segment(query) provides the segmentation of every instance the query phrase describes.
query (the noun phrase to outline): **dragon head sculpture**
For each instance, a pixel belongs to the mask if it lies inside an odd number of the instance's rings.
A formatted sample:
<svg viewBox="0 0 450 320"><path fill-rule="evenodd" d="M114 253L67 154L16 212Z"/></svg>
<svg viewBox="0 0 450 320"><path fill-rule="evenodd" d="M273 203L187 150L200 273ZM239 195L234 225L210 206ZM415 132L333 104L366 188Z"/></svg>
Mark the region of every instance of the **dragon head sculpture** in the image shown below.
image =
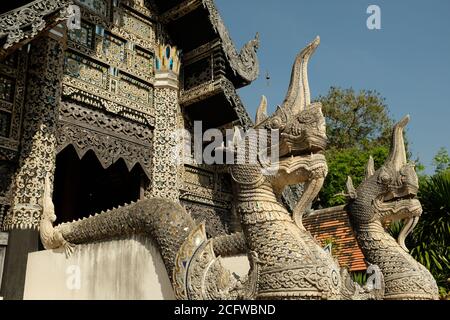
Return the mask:
<svg viewBox="0 0 450 320"><path fill-rule="evenodd" d="M266 116L267 108L267 101L264 96L262 100L256 116L256 129L264 128L270 130L280 130L279 157L295 156L309 154L312 152L316 153L325 149L327 142L325 120L321 110L321 103L311 103L310 93L307 70L307 66L310 58L320 43L320 38L318 37L301 51L296 58L291 75L291 79L287 94L283 103L271 117Z"/></svg>
<svg viewBox="0 0 450 320"><path fill-rule="evenodd" d="M406 116L394 126L390 151L389 155L385 163L379 170L375 172L373 159L370 158L366 170L366 180L355 190L350 176L347 182L347 187L351 200L350 204L351 208L352 218L355 226L367 226L374 222L384 225L388 222L402 220L406 220L397 240L398 244L406 251L408 251L405 245L405 239L412 231L416 225L422 212L422 208L419 201L416 197L419 189L418 180L414 165L407 162L406 154L403 136L403 130L409 121L409 116Z"/></svg>
<svg viewBox="0 0 450 320"><path fill-rule="evenodd" d="M278 198L286 186L305 183L305 189L301 199L297 204L294 210L294 220L301 227L301 217L308 204L315 198L323 184L327 171L326 157L321 153L326 149L327 141L325 120L320 103L311 103L310 93L307 70L308 63L310 58L321 42L318 36L298 54L293 66L290 83L286 97L284 101L271 116L267 116L267 99L263 96L256 115L256 124L253 129L259 132L275 132L278 139L269 138L265 148L258 150L258 162L259 168L254 166L235 166L231 169L234 180L244 189L246 185L252 184L252 189L257 181L268 183ZM269 174L261 174L262 170L275 165L275 169ZM261 154L268 155L276 154L276 157L262 157ZM248 143L247 139L241 139L241 144ZM245 175L241 170L247 170ZM248 174L252 170L252 174Z"/></svg>
<svg viewBox="0 0 450 320"><path fill-rule="evenodd" d="M367 261L379 267L384 277L385 289L384 299L438 299L438 288L432 274L422 265L409 255L405 244L405 240L415 227L422 212L421 204L417 198L418 186L418 180L413 164L407 162L403 134L403 130L409 121L408 115L394 126L389 156L383 166L375 172L373 158L370 159L366 169L366 180L355 190L350 177L347 182L347 186L350 202L347 208L360 247ZM397 239L393 238L384 228L386 223L404 219L403 227Z"/></svg>

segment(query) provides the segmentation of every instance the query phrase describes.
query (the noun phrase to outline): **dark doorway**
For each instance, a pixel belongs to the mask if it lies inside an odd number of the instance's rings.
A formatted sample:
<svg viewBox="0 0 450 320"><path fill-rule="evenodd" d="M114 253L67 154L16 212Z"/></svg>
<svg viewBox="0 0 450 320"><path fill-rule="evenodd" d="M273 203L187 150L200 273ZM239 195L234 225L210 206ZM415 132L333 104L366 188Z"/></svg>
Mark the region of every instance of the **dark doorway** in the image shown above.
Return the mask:
<svg viewBox="0 0 450 320"><path fill-rule="evenodd" d="M57 223L67 222L106 210L141 199L141 186L144 182L145 177L142 169L138 164L129 172L123 160L118 161L106 169L103 168L94 153L90 151L80 160L73 147L69 146L57 155L53 198L55 206L55 212L58 218Z"/></svg>

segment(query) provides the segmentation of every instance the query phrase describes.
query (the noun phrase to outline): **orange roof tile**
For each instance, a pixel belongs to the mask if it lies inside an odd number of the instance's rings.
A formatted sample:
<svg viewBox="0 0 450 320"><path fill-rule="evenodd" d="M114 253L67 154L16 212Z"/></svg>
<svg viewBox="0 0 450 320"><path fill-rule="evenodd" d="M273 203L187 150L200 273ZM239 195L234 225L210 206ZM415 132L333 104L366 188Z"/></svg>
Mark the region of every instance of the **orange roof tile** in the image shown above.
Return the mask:
<svg viewBox="0 0 450 320"><path fill-rule="evenodd" d="M342 267L347 267L351 271L360 271L368 269L363 254L357 242L350 224L349 218L344 206L340 206L321 210L316 210L311 214L303 219L303 223L306 229L321 243L325 246L327 240L331 240L333 244L333 255L337 256L339 262Z"/></svg>

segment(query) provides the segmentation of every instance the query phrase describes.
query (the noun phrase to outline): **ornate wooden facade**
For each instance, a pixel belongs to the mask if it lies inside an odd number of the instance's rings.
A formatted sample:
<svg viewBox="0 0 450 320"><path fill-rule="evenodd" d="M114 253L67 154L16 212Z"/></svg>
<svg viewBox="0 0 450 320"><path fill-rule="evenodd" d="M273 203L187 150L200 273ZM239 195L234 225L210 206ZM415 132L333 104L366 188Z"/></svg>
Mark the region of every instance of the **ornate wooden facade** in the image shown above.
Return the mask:
<svg viewBox="0 0 450 320"><path fill-rule="evenodd" d="M259 71L256 53L259 43L258 36L237 52L212 0L76 0L72 1L39 0L35 1L19 1L17 6L3 7L0 19L0 219L3 231L9 233L9 244L6 256L2 294L8 298L20 298L23 287L26 253L39 249L38 235L43 187L47 173L59 184L58 173L76 170L59 159L68 150L74 150L79 162L93 155L104 171L123 163L128 171L137 170L140 181L132 180L140 193L124 200L155 196L179 200L196 219L208 221L206 230L212 235L226 234L234 230L232 194L230 178L212 167L193 163L175 166L169 162L170 132L176 129L192 129L193 121L202 120L205 128L226 128L238 125L248 127L253 124L235 90L256 80ZM157 58L167 47L181 51L181 70L165 75L158 71ZM73 4L81 9L81 29L67 29L68 6ZM54 199L56 204L62 202L81 186L64 186L64 182L55 187ZM25 244L24 237L32 243L19 258L15 257L15 247ZM105 210L118 204L111 199L94 208ZM58 211L58 204L56 213L62 221L74 217ZM75 217L81 217L94 212L78 212ZM15 279L15 284L4 279Z"/></svg>

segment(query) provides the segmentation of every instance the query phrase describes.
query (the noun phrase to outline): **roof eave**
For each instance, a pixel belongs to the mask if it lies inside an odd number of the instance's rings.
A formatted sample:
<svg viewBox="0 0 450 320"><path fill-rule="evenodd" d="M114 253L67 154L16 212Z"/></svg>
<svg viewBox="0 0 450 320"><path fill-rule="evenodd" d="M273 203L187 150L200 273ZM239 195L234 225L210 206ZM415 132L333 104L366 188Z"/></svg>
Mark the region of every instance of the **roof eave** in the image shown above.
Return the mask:
<svg viewBox="0 0 450 320"><path fill-rule="evenodd" d="M247 85L256 80L259 75L259 63L257 55L257 51L259 47L259 38L258 33L254 38L244 45L239 53L236 48L213 0L186 0L177 2L179 3L161 14L161 22L167 25L184 17L197 10L202 9L207 15L210 25L211 31L217 34L223 52L230 71L227 77L232 81L236 88L240 88ZM186 27L176 32L189 32Z"/></svg>
<svg viewBox="0 0 450 320"><path fill-rule="evenodd" d="M36 0L13 10L3 13L0 17L0 60L7 56L53 27L62 21L68 19L68 6L73 2L70 0Z"/></svg>

